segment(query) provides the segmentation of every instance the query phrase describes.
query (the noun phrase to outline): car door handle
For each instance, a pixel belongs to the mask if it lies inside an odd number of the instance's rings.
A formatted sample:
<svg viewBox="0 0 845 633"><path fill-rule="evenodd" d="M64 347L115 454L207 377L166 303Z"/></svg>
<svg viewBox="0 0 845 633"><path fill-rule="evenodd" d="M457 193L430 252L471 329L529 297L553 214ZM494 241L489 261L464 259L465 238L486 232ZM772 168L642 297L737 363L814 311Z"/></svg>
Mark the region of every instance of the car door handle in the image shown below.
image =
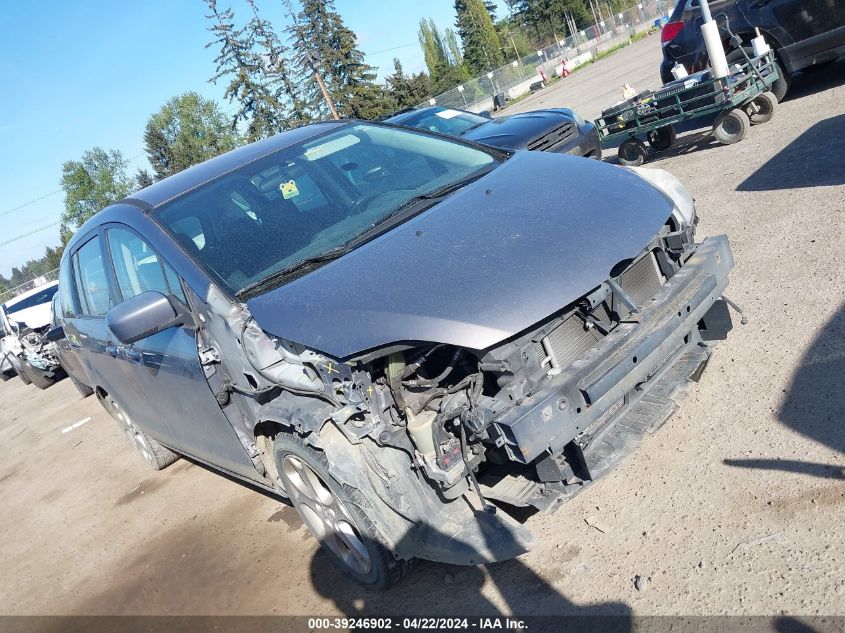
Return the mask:
<svg viewBox="0 0 845 633"><path fill-rule="evenodd" d="M120 348L114 345L108 344L105 348L106 353L115 358L119 355L120 351Z"/></svg>
<svg viewBox="0 0 845 633"><path fill-rule="evenodd" d="M136 361L141 361L143 357L143 353L133 348L124 348L124 354L128 360Z"/></svg>

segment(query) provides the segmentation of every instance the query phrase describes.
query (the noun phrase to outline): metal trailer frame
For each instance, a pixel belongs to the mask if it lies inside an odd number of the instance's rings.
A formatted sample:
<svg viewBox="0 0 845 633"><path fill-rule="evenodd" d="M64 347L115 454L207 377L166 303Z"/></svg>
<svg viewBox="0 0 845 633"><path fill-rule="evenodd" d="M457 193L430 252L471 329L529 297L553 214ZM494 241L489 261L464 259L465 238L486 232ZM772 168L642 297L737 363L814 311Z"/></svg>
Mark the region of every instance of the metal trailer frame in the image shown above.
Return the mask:
<svg viewBox="0 0 845 633"><path fill-rule="evenodd" d="M737 142L744 137L749 121L742 121L744 117L754 123L753 117L763 108L769 108L767 121L771 116L775 101L770 95L764 104L760 103L761 95L769 90L779 76L773 50L753 59L739 46L746 60L741 66L741 72L722 78L701 81L692 86L680 89L673 94L657 95L650 94L642 99L634 99L632 104L595 120L602 148L612 147L619 143L619 160L626 165L639 165L646 161L648 152L642 139L647 140L652 149L662 151L671 147L675 139L675 124L692 119L718 114L713 130L718 140L727 144ZM658 107L658 101L671 100Z"/></svg>

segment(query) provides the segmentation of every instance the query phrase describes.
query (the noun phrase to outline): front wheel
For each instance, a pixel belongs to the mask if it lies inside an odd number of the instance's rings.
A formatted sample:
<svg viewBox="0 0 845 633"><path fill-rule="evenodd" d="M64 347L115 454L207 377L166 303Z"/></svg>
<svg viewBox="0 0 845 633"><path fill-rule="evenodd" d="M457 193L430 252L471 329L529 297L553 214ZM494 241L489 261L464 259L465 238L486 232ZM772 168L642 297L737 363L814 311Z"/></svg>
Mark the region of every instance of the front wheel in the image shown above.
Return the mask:
<svg viewBox="0 0 845 633"><path fill-rule="evenodd" d="M337 481L331 476L326 455L309 445L299 435L281 432L274 441L273 447L275 463L286 492L305 525L344 573L368 588L382 590L399 580L410 567L409 561L397 561L382 541L375 526L362 508L364 501L360 491Z"/></svg>
<svg viewBox="0 0 845 633"><path fill-rule="evenodd" d="M713 126L713 133L717 140L724 144L733 144L742 140L745 136L750 126L750 121L748 116L742 109L736 108L720 114Z"/></svg>
<svg viewBox="0 0 845 633"><path fill-rule="evenodd" d="M51 377L47 376L40 370L34 367L26 361L23 361L22 366L28 377L33 385L42 390L46 389L53 385L56 381Z"/></svg>

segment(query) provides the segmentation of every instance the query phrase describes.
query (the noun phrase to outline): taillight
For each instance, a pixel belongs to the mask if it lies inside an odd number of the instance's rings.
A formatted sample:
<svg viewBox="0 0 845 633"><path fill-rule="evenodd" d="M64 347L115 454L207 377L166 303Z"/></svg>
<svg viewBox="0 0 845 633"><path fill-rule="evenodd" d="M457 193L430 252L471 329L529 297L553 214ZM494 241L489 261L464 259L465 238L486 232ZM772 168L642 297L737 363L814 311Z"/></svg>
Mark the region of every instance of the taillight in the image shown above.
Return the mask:
<svg viewBox="0 0 845 633"><path fill-rule="evenodd" d="M661 31L661 43L665 44L673 40L680 34L684 27L684 22L668 22L663 27Z"/></svg>

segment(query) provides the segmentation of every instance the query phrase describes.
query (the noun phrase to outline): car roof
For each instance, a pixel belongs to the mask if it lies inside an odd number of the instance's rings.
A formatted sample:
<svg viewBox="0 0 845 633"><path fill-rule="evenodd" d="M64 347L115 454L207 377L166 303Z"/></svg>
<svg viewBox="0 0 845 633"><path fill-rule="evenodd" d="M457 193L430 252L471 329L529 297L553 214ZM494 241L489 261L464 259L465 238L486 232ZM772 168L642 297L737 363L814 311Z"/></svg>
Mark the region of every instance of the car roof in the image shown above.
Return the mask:
<svg viewBox="0 0 845 633"><path fill-rule="evenodd" d="M294 144L306 141L350 122L349 120L322 122L308 125L283 132L230 151L181 171L133 194L126 199L139 201L151 207L156 207L202 184L266 155Z"/></svg>
<svg viewBox="0 0 845 633"><path fill-rule="evenodd" d="M102 223L104 211L131 208L147 212L205 183L258 159L295 144L307 141L354 122L354 120L337 120L316 123L289 130L235 149L188 168L138 191L123 199L115 202L91 217L76 230L66 246L62 259L68 255L79 241L87 236L90 230Z"/></svg>

